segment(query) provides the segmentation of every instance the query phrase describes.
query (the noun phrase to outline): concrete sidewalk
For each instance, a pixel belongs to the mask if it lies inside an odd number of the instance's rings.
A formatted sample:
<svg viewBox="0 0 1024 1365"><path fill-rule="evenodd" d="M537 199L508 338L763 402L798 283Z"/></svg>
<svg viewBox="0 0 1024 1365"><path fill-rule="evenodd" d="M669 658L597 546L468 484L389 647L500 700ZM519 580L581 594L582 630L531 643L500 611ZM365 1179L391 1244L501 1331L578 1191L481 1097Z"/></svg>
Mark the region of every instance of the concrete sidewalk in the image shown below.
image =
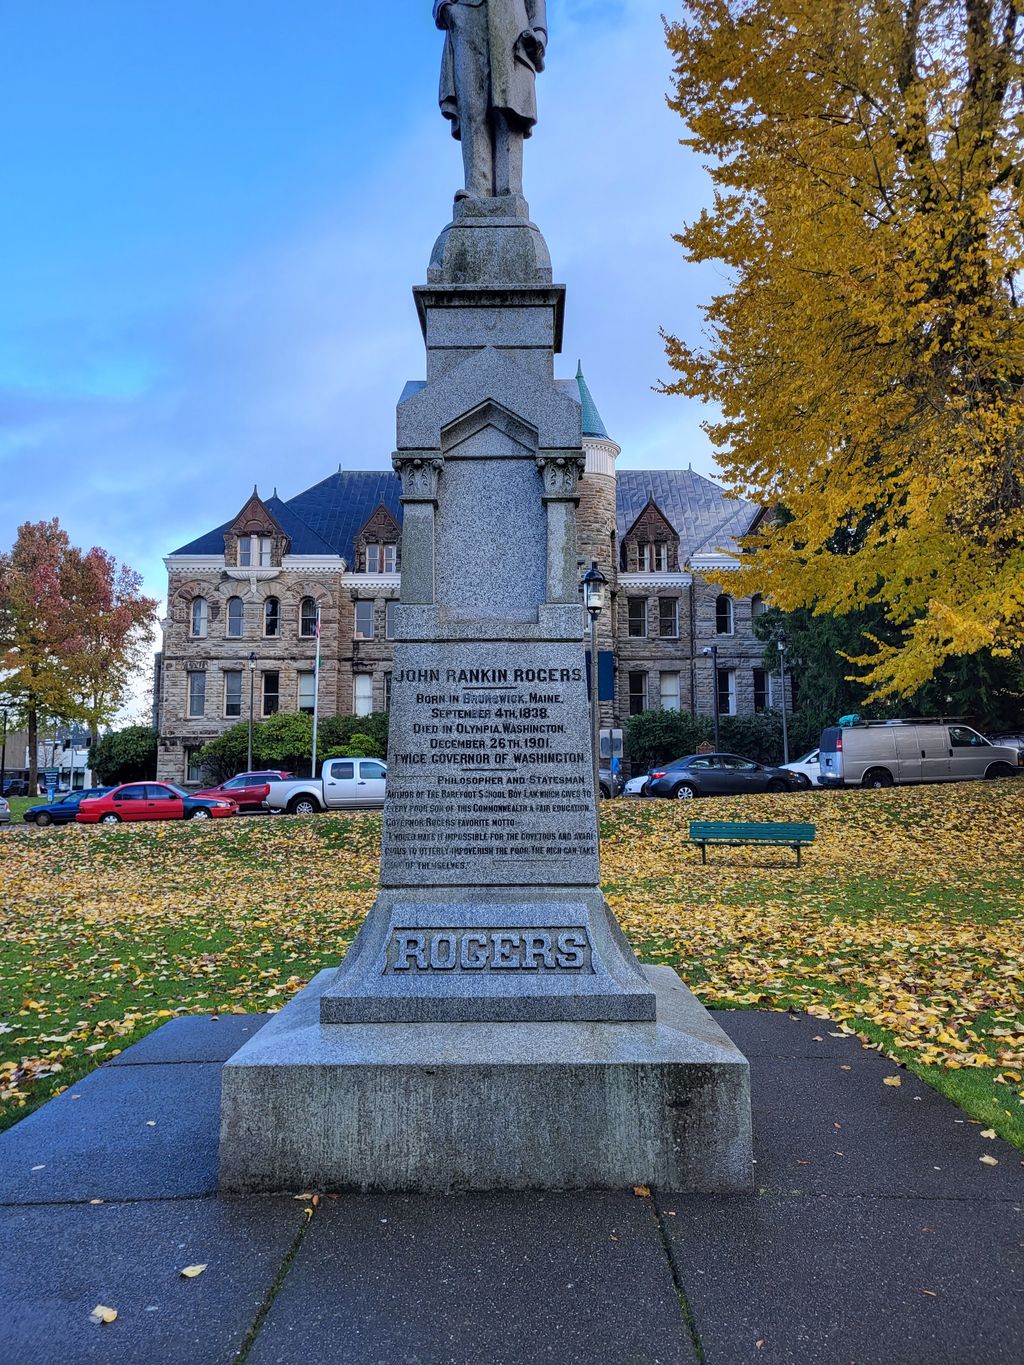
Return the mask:
<svg viewBox="0 0 1024 1365"><path fill-rule="evenodd" d="M190 1017L174 1020L0 1137L0 1361L18 1365L135 1364L366 1365L576 1365L654 1365L798 1362L802 1365L1020 1365L1024 1350L1024 1158L914 1078L820 1020L763 1012L719 1012L715 1016L752 1062L756 1158L754 1196L635 1195L631 1192L431 1197L344 1194L311 1202L286 1195L242 1200L216 1198L219 1066L263 1021L263 1016ZM97 1303L118 1310L109 1326L89 1322ZM209 1267L195 1279L182 1279L180 1269L198 1263Z"/></svg>

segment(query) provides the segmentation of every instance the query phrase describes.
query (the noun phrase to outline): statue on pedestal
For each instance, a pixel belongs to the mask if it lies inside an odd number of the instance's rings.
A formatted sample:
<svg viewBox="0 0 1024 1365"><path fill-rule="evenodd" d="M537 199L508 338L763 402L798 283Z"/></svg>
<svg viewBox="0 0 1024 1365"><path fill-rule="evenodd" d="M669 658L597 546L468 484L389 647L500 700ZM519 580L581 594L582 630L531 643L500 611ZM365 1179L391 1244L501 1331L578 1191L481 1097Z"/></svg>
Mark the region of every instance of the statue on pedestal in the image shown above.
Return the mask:
<svg viewBox="0 0 1024 1365"><path fill-rule="evenodd" d="M434 22L446 32L440 87L440 104L443 115L451 121L453 136L462 142L465 182L455 199L482 199L522 194L523 144L537 120L535 77L543 68L547 40L546 0L434 0Z"/></svg>

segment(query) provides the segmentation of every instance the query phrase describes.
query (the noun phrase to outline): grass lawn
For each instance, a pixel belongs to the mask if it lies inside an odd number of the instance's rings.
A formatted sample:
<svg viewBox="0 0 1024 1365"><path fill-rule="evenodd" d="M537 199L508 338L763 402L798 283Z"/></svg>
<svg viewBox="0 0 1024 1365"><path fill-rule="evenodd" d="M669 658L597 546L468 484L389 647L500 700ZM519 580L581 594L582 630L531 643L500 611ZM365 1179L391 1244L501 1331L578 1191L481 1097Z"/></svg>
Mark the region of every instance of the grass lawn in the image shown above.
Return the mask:
<svg viewBox="0 0 1024 1365"><path fill-rule="evenodd" d="M643 960L672 964L708 1006L804 1009L833 1019L907 1065L1000 1134L1024 1149L1024 785L1023 781L724 799L699 804L619 801L602 805L604 885L617 916ZM378 872L380 815L357 815L37 830L23 826L0 832L0 1127L7 1125L176 1013L275 1010L321 967L336 963L373 900ZM715 818L811 820L819 838L799 868L788 850L709 849L707 868L683 842L687 819L713 813Z"/></svg>
<svg viewBox="0 0 1024 1365"><path fill-rule="evenodd" d="M9 802L11 815L11 824L23 824L23 812L30 807L46 803L46 797L15 796L7 798Z"/></svg>

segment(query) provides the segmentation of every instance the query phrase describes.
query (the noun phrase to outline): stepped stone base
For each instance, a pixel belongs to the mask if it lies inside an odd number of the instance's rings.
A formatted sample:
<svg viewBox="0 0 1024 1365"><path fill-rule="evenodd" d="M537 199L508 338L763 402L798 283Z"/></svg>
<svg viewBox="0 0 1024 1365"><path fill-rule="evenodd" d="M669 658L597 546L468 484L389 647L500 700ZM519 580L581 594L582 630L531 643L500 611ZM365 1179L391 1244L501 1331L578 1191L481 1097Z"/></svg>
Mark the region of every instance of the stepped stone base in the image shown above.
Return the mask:
<svg viewBox="0 0 1024 1365"><path fill-rule="evenodd" d="M657 999L657 1023L546 1023L320 1024L320 1000L334 973L327 969L227 1062L223 1069L220 1188L225 1193L304 1189L428 1191L626 1187L646 1183L683 1191L745 1191L751 1187L751 1131L748 1062L669 967L644 968Z"/></svg>

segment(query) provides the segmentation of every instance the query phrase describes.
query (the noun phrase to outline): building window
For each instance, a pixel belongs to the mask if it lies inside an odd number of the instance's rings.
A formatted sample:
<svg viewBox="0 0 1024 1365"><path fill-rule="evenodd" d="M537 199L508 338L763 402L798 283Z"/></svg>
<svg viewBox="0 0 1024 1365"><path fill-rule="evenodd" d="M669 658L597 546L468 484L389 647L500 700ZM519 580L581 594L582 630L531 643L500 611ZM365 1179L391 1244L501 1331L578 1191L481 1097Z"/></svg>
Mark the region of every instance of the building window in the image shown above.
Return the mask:
<svg viewBox="0 0 1024 1365"><path fill-rule="evenodd" d="M266 717L277 714L279 710L280 694L280 675L278 671L271 671L262 673L262 715Z"/></svg>
<svg viewBox="0 0 1024 1365"><path fill-rule="evenodd" d="M240 567L270 567L272 555L272 537L252 535L240 537L238 543L238 563Z"/></svg>
<svg viewBox="0 0 1024 1365"><path fill-rule="evenodd" d="M679 633L678 626L678 598L658 598L659 618L659 638L677 638Z"/></svg>
<svg viewBox="0 0 1024 1365"><path fill-rule="evenodd" d="M717 668L717 684L719 712L723 715L736 715L736 674L734 669L728 668Z"/></svg>
<svg viewBox="0 0 1024 1365"><path fill-rule="evenodd" d="M647 710L647 672L631 671L628 676L629 690L629 715L637 715Z"/></svg>
<svg viewBox="0 0 1024 1365"><path fill-rule="evenodd" d="M660 708L665 711L679 711L680 706L679 672L661 672L659 676L660 688Z"/></svg>
<svg viewBox="0 0 1024 1365"><path fill-rule="evenodd" d="M264 616L264 636L269 637L277 637L280 633L280 601L275 597L268 597L264 602L263 612Z"/></svg>
<svg viewBox="0 0 1024 1365"><path fill-rule="evenodd" d="M355 615L354 638L365 640L373 640L375 635L374 614L374 602L370 600L360 600L355 603Z"/></svg>
<svg viewBox="0 0 1024 1365"><path fill-rule="evenodd" d="M628 636L633 637L645 637L647 633L647 602L645 598L629 597L627 601L628 617Z"/></svg>
<svg viewBox="0 0 1024 1365"><path fill-rule="evenodd" d="M185 782L192 784L203 781L203 772L198 760L201 746L187 746L184 751L185 763Z"/></svg>
<svg viewBox="0 0 1024 1365"><path fill-rule="evenodd" d="M387 601L385 609L385 617L386 639L393 640L396 638L395 629L395 609L399 604L394 601Z"/></svg>
<svg viewBox="0 0 1024 1365"><path fill-rule="evenodd" d="M240 718L242 713L242 671L233 670L224 673L225 687L224 713L227 718Z"/></svg>
<svg viewBox="0 0 1024 1365"><path fill-rule="evenodd" d="M385 711L389 711L391 704L392 682L392 673L389 671L384 673L383 678L383 693L384 707Z"/></svg>
<svg viewBox="0 0 1024 1365"><path fill-rule="evenodd" d="M650 570L650 552L651 546L647 543L642 543L637 545L636 550L636 567L638 572L646 572Z"/></svg>
<svg viewBox="0 0 1024 1365"><path fill-rule="evenodd" d="M311 671L298 672L298 711L308 714L313 714L315 707L315 673Z"/></svg>
<svg viewBox="0 0 1024 1365"><path fill-rule="evenodd" d="M312 638L316 637L317 615L317 605L314 598L307 596L302 599L300 607L300 636L304 638Z"/></svg>
<svg viewBox="0 0 1024 1365"><path fill-rule="evenodd" d="M732 598L726 594L720 594L716 600L716 634L721 635L732 635L734 631L734 606Z"/></svg>
<svg viewBox="0 0 1024 1365"><path fill-rule="evenodd" d="M196 597L191 603L191 623L190 632L193 638L201 638L207 636L208 622L208 603L204 597Z"/></svg>
<svg viewBox="0 0 1024 1365"><path fill-rule="evenodd" d="M663 542L655 542L652 547L652 565L653 571L660 572L666 571L667 567L667 545Z"/></svg>
<svg viewBox="0 0 1024 1365"><path fill-rule="evenodd" d="M397 546L392 543L388 544L372 542L366 545L366 572L370 574L385 573L392 573L396 572L397 554Z"/></svg>
<svg viewBox="0 0 1024 1365"><path fill-rule="evenodd" d="M354 679L354 715L359 716L367 716L373 713L373 677L369 674L355 674Z"/></svg>
<svg viewBox="0 0 1024 1365"><path fill-rule="evenodd" d="M755 713L765 711L770 703L770 694L768 673L762 668L754 668L753 673L753 705Z"/></svg>
<svg viewBox="0 0 1024 1365"><path fill-rule="evenodd" d="M226 617L226 633L229 638L241 638L244 633L244 603L240 597L234 596L228 599Z"/></svg>
<svg viewBox="0 0 1024 1365"><path fill-rule="evenodd" d="M205 671L189 671L187 675L188 681L188 717L202 717L205 713L205 703L206 675Z"/></svg>
<svg viewBox="0 0 1024 1365"><path fill-rule="evenodd" d="M756 620L766 612L766 606L763 597L759 594L755 594L750 600L751 619Z"/></svg>

